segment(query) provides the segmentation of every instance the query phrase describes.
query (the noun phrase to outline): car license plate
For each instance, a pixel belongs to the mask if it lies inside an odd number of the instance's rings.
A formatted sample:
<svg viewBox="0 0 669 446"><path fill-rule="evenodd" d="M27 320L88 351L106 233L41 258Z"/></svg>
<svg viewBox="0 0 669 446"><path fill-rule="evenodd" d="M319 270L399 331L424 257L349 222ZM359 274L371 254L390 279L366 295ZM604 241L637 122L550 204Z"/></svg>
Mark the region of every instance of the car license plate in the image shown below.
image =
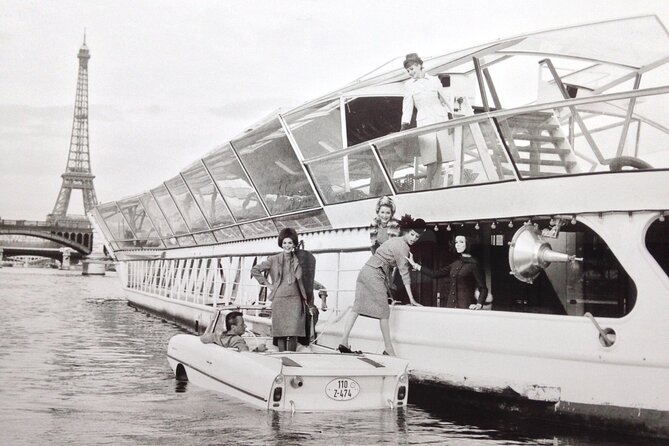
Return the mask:
<svg viewBox="0 0 669 446"><path fill-rule="evenodd" d="M327 384L325 389L328 397L334 400L341 401L345 401L353 399L360 393L360 387L358 383L352 379L348 378L338 378L331 381Z"/></svg>

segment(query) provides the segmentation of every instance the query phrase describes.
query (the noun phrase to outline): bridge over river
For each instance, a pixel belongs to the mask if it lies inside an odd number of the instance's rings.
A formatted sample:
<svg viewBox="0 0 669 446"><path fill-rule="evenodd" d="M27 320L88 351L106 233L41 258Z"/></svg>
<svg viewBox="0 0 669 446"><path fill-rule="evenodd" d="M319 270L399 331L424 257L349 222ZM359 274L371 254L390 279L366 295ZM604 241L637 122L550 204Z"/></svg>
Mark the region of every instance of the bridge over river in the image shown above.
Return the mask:
<svg viewBox="0 0 669 446"><path fill-rule="evenodd" d="M65 221L52 221L10 220L0 219L0 248L2 252L0 259L18 256L38 256L61 260L63 256L63 248L69 248L74 251L72 255L73 260L82 257L91 253L93 245L93 230L88 220L78 219L69 219Z"/></svg>

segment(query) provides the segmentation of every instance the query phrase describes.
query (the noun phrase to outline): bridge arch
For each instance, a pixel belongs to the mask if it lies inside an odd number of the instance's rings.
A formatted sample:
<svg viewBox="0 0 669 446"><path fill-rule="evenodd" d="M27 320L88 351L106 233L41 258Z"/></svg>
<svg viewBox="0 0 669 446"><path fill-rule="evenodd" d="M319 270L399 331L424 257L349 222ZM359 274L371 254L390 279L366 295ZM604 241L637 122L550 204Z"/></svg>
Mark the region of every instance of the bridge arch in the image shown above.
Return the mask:
<svg viewBox="0 0 669 446"><path fill-rule="evenodd" d="M68 233L63 234L63 236L56 234L58 233L44 232L35 230L15 228L17 229L0 229L0 235L22 235L35 237L53 241L62 245L70 248L82 254L86 255L90 254L91 249L88 244L78 243L76 240L76 234L74 233L69 234L71 237L67 237Z"/></svg>

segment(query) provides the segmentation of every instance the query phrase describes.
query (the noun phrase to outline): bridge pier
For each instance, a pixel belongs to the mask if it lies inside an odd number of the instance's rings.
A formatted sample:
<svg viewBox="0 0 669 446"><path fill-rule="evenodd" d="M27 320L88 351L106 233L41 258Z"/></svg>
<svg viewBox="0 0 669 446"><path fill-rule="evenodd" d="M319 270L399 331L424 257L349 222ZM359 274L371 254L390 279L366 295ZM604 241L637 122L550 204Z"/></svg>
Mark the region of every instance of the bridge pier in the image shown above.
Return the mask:
<svg viewBox="0 0 669 446"><path fill-rule="evenodd" d="M60 269L63 270L69 270L70 268L70 249L68 248L61 248L62 256L62 260Z"/></svg>

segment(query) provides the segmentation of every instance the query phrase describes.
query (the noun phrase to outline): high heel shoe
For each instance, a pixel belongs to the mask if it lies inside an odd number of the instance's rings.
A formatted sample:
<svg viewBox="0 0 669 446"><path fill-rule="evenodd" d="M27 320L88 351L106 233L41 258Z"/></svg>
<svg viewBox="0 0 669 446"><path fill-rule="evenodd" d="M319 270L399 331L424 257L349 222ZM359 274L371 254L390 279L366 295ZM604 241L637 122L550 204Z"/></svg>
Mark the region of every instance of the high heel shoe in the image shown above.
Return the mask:
<svg viewBox="0 0 669 446"><path fill-rule="evenodd" d="M338 345L337 350L341 353L350 354L354 352L348 347L341 344Z"/></svg>

